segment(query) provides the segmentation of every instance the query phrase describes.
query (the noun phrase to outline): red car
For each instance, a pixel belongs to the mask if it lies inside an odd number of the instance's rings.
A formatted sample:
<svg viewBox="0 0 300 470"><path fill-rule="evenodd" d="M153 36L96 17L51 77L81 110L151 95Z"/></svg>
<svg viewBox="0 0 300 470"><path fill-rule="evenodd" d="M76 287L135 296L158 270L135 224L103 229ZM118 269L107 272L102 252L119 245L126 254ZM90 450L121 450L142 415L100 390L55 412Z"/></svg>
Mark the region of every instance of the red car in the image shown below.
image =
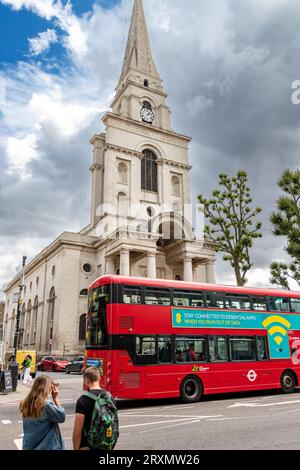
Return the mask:
<svg viewBox="0 0 300 470"><path fill-rule="evenodd" d="M65 371L66 366L70 363L65 358L56 356L49 356L42 358L38 365L38 370L41 371L49 371L58 372Z"/></svg>

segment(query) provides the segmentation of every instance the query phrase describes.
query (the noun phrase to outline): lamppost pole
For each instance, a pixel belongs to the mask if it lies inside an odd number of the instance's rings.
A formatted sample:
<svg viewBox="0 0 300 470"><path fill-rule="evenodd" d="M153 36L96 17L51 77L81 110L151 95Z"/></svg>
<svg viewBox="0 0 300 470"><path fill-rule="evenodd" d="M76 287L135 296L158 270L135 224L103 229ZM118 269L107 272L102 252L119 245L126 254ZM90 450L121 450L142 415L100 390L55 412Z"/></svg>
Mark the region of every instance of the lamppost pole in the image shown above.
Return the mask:
<svg viewBox="0 0 300 470"><path fill-rule="evenodd" d="M13 355L12 360L15 361L16 359L16 353L17 353L20 325L21 304L22 302L22 293L24 285L25 273L25 266L27 257L23 255L22 264L22 270L20 282L19 286L18 301L15 332L14 338L13 349Z"/></svg>

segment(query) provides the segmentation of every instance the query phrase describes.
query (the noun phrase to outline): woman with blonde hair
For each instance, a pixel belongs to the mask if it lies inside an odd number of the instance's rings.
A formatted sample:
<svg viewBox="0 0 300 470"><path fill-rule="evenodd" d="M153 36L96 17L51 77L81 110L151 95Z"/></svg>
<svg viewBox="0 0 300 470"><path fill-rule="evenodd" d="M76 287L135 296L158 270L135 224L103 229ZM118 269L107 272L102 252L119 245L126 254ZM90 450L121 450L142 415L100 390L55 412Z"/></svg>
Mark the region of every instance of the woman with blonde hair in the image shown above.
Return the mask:
<svg viewBox="0 0 300 470"><path fill-rule="evenodd" d="M28 395L20 404L20 412L23 419L23 430L24 434L23 443L23 450L64 450L64 443L60 433L59 424L65 422L65 411L61 406L58 397L58 385L53 383L51 378L43 375L36 378ZM49 399L50 395L53 400Z"/></svg>

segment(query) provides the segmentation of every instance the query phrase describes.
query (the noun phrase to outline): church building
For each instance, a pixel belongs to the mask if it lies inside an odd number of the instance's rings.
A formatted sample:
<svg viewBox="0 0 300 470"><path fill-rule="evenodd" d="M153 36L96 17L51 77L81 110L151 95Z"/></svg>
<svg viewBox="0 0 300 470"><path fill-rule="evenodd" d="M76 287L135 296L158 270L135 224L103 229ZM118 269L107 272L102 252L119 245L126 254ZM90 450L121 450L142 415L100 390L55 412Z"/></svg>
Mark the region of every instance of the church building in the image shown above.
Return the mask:
<svg viewBox="0 0 300 470"><path fill-rule="evenodd" d="M84 352L85 328L85 315L87 311L87 289L96 278L106 274L214 283L215 246L203 237L197 238L192 223L190 192L189 137L173 131L171 120L171 113L162 81L153 59L143 7L142 0L135 0L122 70L111 109L103 116L104 131L93 136L90 142L93 148L91 213L90 224L78 233L64 232L29 263L25 271L25 289L22 300L20 325L19 348L34 350L40 355L55 354L73 356ZM8 353L12 350L17 308L14 298L21 278L18 274L5 288L6 300L4 320L4 339Z"/></svg>

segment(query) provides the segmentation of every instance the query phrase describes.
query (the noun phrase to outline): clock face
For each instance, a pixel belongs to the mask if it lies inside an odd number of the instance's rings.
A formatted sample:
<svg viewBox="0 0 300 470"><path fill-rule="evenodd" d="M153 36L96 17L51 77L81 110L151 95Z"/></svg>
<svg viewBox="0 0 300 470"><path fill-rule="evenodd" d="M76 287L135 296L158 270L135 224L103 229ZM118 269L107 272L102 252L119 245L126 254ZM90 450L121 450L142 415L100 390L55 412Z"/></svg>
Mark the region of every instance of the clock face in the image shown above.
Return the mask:
<svg viewBox="0 0 300 470"><path fill-rule="evenodd" d="M152 123L154 120L154 114L152 110L148 108L144 107L143 106L140 113L143 121L147 123Z"/></svg>

